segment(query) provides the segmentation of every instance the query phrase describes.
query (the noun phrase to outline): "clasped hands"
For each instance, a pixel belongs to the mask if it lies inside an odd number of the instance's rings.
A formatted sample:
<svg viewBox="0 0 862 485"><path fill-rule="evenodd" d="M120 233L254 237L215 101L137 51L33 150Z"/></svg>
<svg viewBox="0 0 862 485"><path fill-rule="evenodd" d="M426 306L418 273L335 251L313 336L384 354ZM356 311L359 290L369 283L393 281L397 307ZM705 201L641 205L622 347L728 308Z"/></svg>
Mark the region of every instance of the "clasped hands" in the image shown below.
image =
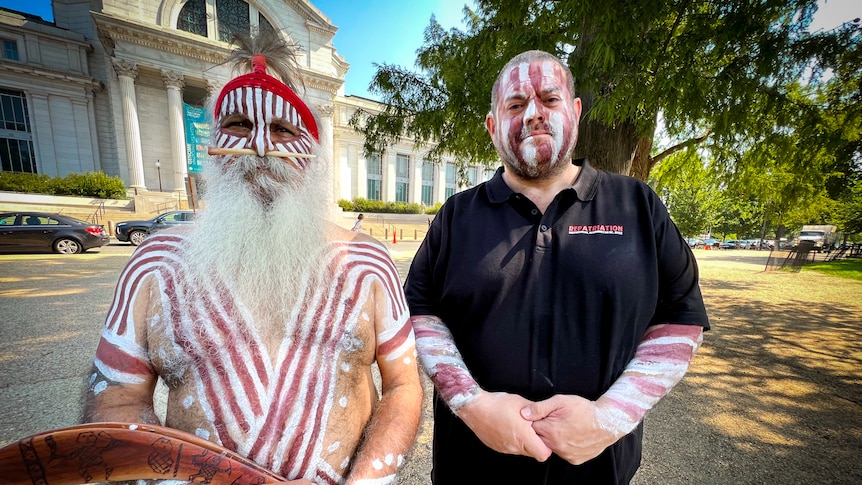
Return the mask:
<svg viewBox="0 0 862 485"><path fill-rule="evenodd" d="M597 456L620 438L599 426L598 413L606 412L598 403L575 395L557 395L541 402L533 402L514 393L480 391L478 396L460 408L457 414L485 445L501 453L529 456L544 462L554 453L572 464L579 465Z"/></svg>

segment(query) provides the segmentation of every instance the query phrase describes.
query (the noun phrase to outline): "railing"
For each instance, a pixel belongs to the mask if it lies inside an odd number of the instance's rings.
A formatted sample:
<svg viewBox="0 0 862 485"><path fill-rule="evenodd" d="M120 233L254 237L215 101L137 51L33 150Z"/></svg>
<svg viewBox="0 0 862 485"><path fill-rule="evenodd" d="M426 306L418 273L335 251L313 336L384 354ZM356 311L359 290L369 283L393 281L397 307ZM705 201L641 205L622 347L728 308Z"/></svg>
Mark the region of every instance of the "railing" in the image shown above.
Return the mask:
<svg viewBox="0 0 862 485"><path fill-rule="evenodd" d="M156 206L155 214L160 214L169 210L179 210L179 201L170 200L172 201L159 203Z"/></svg>
<svg viewBox="0 0 862 485"><path fill-rule="evenodd" d="M388 218L381 214L371 215L367 214L364 220L367 223L362 227L367 234L380 240L393 243L404 240L421 241L427 232L427 225L423 223L418 224L414 221L404 221L396 219Z"/></svg>
<svg viewBox="0 0 862 485"><path fill-rule="evenodd" d="M96 209L91 215L87 217L87 222L89 222L96 225L100 225L100 220L105 214L105 204L103 200L99 202L99 204Z"/></svg>
<svg viewBox="0 0 862 485"><path fill-rule="evenodd" d="M384 240L388 240L391 234L395 234L397 228L394 224L388 223L383 215L377 215L374 219L374 224L383 227L384 232L383 237ZM373 230L374 232L374 228L368 228L368 234L374 237Z"/></svg>

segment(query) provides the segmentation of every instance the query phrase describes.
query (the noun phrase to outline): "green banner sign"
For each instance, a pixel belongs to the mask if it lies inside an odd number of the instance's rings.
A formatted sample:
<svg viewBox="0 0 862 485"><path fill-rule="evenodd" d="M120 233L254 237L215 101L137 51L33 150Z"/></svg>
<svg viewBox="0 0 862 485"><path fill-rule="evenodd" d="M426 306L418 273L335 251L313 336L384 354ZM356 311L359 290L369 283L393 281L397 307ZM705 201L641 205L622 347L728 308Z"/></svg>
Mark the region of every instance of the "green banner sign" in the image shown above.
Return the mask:
<svg viewBox="0 0 862 485"><path fill-rule="evenodd" d="M185 127L188 168L188 173L201 173L205 165L209 163L210 157L207 152L207 148L210 142L210 117L208 112L203 108L197 107L184 103Z"/></svg>

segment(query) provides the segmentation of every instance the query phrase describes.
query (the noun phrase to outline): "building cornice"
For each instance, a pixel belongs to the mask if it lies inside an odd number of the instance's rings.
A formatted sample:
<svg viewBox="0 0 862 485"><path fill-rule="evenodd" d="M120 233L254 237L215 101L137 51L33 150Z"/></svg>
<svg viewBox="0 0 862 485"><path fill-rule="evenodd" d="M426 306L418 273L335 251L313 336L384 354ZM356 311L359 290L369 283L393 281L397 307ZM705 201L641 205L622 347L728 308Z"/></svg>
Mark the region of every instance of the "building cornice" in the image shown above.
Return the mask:
<svg viewBox="0 0 862 485"><path fill-rule="evenodd" d="M102 35L108 37L115 43L119 41L152 49L156 51L165 52L182 57L195 59L211 64L219 64L225 61L229 54L230 50L227 44L214 42L200 36L158 26L138 23L128 19L123 19L102 13L92 12L91 13Z"/></svg>
<svg viewBox="0 0 862 485"><path fill-rule="evenodd" d="M65 72L38 67L28 64L5 61L0 61L0 71L13 73L17 76L34 76L51 81L61 81L78 85L84 88L100 91L104 88L104 84L95 78L75 75Z"/></svg>
<svg viewBox="0 0 862 485"><path fill-rule="evenodd" d="M338 28L332 24L331 20L315 7L306 1L294 0L285 0L285 3L296 12L303 16L306 21L305 25L309 30L322 35L325 35L332 39L336 33Z"/></svg>
<svg viewBox="0 0 862 485"><path fill-rule="evenodd" d="M181 58L191 58L212 65L223 64L230 54L230 44L210 40L206 38L174 29L170 29L155 25L143 24L101 13L91 12L102 35L109 38L114 43L121 42L175 55ZM302 68L303 80L306 86L320 90L334 96L343 83L341 79L304 68ZM184 72L175 65L156 65L143 58L135 61L163 69L168 69ZM122 58L124 53L113 52L115 56Z"/></svg>

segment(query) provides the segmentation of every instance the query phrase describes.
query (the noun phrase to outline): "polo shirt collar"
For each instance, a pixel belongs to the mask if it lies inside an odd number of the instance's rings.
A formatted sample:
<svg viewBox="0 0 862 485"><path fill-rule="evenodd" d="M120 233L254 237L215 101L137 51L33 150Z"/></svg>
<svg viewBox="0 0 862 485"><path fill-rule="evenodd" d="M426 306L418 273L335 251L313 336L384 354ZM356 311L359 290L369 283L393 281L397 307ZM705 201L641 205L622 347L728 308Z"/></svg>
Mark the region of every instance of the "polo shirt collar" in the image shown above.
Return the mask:
<svg viewBox="0 0 862 485"><path fill-rule="evenodd" d="M600 172L590 165L586 158L573 159L572 163L580 167L580 171L573 184L565 190L574 190L576 195L580 200L589 201L593 199L597 191ZM515 193L505 182L503 178L504 167L500 166L497 170L491 180L487 181L486 188L489 200L492 203L499 204L504 202Z"/></svg>

